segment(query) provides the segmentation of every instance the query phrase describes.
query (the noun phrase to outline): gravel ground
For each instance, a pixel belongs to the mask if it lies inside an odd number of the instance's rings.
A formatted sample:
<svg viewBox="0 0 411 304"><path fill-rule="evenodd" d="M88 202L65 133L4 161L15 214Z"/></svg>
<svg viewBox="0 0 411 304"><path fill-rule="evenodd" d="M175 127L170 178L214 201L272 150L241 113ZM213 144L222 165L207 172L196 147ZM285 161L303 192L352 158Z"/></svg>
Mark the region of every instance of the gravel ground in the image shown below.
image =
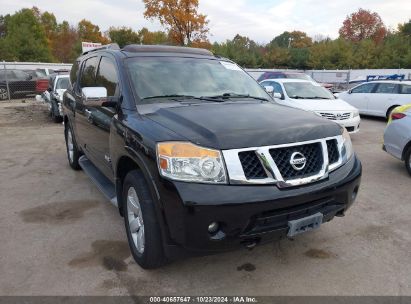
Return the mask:
<svg viewBox="0 0 411 304"><path fill-rule="evenodd" d="M411 215L410 192L411 178L407 175L403 164L381 150L382 135L385 125L383 120L363 118L361 133L352 136L355 149L363 163L363 176L361 189L357 201L345 217L336 219L317 230L291 240L284 240L250 250L245 249L217 255L183 260L154 271L145 271L135 264L129 251L122 219L115 208L107 202L83 172L74 172L69 167L66 159L62 124L52 124L45 105L31 100L0 103L0 203L0 295L255 295L411 295Z"/></svg>

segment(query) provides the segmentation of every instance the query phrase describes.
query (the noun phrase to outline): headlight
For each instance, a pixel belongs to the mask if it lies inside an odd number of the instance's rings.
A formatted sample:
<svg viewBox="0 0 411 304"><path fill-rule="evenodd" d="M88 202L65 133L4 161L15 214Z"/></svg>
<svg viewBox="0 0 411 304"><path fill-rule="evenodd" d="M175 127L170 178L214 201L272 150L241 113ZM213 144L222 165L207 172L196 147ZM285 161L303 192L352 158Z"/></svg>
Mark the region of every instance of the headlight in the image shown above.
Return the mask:
<svg viewBox="0 0 411 304"><path fill-rule="evenodd" d="M344 127L343 135L342 133L343 141L342 155L344 162L345 162L349 160L352 157L353 153L353 148L349 133L348 132Z"/></svg>
<svg viewBox="0 0 411 304"><path fill-rule="evenodd" d="M360 111L357 110L353 111L353 118L357 117L358 115L359 117L359 112Z"/></svg>
<svg viewBox="0 0 411 304"><path fill-rule="evenodd" d="M188 142L164 142L157 144L157 158L160 174L165 177L175 180L191 182L212 183L225 183L227 182L225 169L220 151L201 147Z"/></svg>

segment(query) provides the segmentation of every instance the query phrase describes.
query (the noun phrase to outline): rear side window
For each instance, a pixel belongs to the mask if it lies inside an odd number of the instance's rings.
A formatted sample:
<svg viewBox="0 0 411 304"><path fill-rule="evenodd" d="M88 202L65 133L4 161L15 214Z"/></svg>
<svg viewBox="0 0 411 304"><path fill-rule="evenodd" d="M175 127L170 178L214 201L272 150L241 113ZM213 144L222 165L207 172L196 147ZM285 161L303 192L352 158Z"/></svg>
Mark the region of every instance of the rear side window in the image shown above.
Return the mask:
<svg viewBox="0 0 411 304"><path fill-rule="evenodd" d="M375 92L375 93L390 94L394 94L398 92L398 86L397 84L389 83L380 83L377 88Z"/></svg>
<svg viewBox="0 0 411 304"><path fill-rule="evenodd" d="M105 87L107 90L107 96L114 96L118 95L118 78L116 66L114 62L110 59L106 57L102 57L100 63L99 68L96 79L96 86L101 87Z"/></svg>
<svg viewBox="0 0 411 304"><path fill-rule="evenodd" d="M361 85L351 90L353 91L350 92L355 93L371 93L373 90L376 84L374 83L368 83Z"/></svg>
<svg viewBox="0 0 411 304"><path fill-rule="evenodd" d="M15 70L14 73L14 78L18 80L27 80L29 79L29 75L28 74L24 72L19 70Z"/></svg>
<svg viewBox="0 0 411 304"><path fill-rule="evenodd" d="M80 86L81 88L88 87L94 87L95 85L95 80L98 62L98 58L96 57L91 57L85 61L80 80Z"/></svg>
<svg viewBox="0 0 411 304"><path fill-rule="evenodd" d="M75 82L76 84L77 78L79 67L79 61L75 61L75 62L72 67L70 73L70 81L74 86Z"/></svg>
<svg viewBox="0 0 411 304"><path fill-rule="evenodd" d="M411 94L411 85L407 85L403 84L400 87L400 94Z"/></svg>

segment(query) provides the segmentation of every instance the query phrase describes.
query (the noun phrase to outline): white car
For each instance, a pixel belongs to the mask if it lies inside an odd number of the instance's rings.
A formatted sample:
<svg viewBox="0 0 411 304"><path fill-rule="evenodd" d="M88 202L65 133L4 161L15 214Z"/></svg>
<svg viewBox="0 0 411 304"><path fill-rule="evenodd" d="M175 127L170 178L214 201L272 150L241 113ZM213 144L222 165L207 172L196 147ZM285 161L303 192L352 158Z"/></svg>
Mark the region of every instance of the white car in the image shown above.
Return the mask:
<svg viewBox="0 0 411 304"><path fill-rule="evenodd" d="M361 114L383 117L388 118L392 110L398 106L399 106L411 103L411 81L389 81L386 80L382 81L374 81L361 84L348 91L337 94L339 97L358 109Z"/></svg>
<svg viewBox="0 0 411 304"><path fill-rule="evenodd" d="M335 97L330 91L324 88L319 84L307 80L287 79L268 79L259 83L269 91L271 91L276 102L280 104L313 112L323 117L336 122L347 129L348 132L353 133L358 133L360 126L360 120L359 111L354 107L345 102L345 101Z"/></svg>

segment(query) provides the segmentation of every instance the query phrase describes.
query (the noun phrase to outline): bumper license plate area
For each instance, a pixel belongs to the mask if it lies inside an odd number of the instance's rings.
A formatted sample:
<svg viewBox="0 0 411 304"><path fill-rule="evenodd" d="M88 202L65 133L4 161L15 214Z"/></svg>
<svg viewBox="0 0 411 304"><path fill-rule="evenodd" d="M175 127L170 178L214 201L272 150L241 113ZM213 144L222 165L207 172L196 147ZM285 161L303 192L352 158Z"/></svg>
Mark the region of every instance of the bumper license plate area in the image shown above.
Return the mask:
<svg viewBox="0 0 411 304"><path fill-rule="evenodd" d="M287 235L288 237L292 237L299 234L303 233L319 228L322 223L323 218L323 214L319 212L310 216L294 220L289 221L288 224L289 229Z"/></svg>

